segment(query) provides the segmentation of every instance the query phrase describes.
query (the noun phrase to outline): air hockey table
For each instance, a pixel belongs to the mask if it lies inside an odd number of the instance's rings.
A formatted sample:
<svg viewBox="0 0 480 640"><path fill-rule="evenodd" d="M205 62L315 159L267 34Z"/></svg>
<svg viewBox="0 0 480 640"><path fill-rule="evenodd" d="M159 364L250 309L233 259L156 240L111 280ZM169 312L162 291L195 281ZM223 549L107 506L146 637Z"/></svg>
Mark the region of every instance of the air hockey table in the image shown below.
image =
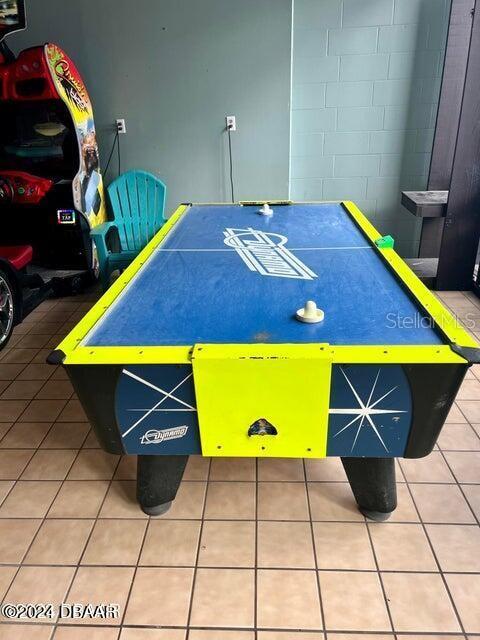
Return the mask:
<svg viewBox="0 0 480 640"><path fill-rule="evenodd" d="M340 456L360 512L375 520L385 520L396 507L395 457L420 458L431 452L469 365L480 360L476 342L398 256L390 236L381 236L354 204L346 203L271 203L271 215L260 214L261 203L182 205L134 261L50 356L49 362L63 364L102 446L110 453L138 455L137 496L141 509L152 516L164 513L175 498L189 455L316 458ZM307 301L313 301L323 313L322 321L309 323L297 319Z"/></svg>

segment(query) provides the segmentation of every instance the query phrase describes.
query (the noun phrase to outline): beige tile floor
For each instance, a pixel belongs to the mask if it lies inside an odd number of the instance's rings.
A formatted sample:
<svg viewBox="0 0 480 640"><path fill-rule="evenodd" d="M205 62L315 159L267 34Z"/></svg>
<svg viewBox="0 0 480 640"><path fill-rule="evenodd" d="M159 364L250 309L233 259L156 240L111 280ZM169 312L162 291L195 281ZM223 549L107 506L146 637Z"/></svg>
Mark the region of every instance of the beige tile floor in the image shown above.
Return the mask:
<svg viewBox="0 0 480 640"><path fill-rule="evenodd" d="M87 623L47 620L40 624L14 623L3 617L0 622L0 640L320 640L386 640L390 638L472 638L480 635L480 366L470 369L434 452L424 460L399 461L398 470L399 506L389 523L367 523L357 510L339 460L236 460L191 458L174 507L164 518L148 519L135 504L135 460L102 453L63 370L45 364L46 355L92 304L88 296L46 302L17 329L8 349L0 353L0 600L6 603L85 602L119 604L120 618ZM443 293L442 299L476 331L480 324L480 301L469 293Z"/></svg>

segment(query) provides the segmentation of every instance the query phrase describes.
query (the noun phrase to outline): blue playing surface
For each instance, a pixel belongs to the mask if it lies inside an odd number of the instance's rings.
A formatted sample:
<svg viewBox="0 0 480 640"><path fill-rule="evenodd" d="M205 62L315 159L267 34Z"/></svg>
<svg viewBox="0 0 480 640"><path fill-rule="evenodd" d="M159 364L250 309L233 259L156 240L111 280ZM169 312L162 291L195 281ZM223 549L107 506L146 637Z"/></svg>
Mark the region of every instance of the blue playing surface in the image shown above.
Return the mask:
<svg viewBox="0 0 480 640"><path fill-rule="evenodd" d="M296 204L288 206L273 206L274 216L268 217L258 215L258 206L192 206L85 339L84 345L99 346L192 345L196 343L328 343L336 345L429 345L442 343L441 337L430 326L429 321L340 204ZM310 298L325 312L325 320L318 324L305 324L295 320L295 312Z"/></svg>

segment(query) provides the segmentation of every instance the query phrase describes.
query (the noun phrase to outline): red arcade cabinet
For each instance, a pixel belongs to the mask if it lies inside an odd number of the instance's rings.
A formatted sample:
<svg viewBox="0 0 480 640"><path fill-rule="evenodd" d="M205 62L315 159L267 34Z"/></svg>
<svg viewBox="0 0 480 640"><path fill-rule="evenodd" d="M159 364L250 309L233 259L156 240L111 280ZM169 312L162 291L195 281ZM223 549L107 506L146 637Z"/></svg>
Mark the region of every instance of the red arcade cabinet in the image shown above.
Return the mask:
<svg viewBox="0 0 480 640"><path fill-rule="evenodd" d="M85 86L74 64L58 46L50 43L22 51L16 58L4 41L6 34L26 28L24 0L0 0L0 349L6 344L14 326L48 294L74 292L98 277L98 263L95 246L90 236L90 229L106 221L103 186L91 103Z"/></svg>

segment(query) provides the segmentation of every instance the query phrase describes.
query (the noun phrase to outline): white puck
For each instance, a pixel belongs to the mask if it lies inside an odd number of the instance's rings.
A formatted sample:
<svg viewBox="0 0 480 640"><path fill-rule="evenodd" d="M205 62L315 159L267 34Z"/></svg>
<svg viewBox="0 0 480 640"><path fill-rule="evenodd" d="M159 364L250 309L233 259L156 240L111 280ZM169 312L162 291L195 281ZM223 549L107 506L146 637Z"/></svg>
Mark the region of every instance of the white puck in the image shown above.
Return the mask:
<svg viewBox="0 0 480 640"><path fill-rule="evenodd" d="M318 309L316 303L310 300L306 302L304 308L298 309L296 313L296 319L302 322L307 323L317 323L321 322L324 318L324 312L320 309Z"/></svg>
<svg viewBox="0 0 480 640"><path fill-rule="evenodd" d="M269 205L268 203L265 203L258 211L259 214L266 216L272 216L273 214L273 210Z"/></svg>

